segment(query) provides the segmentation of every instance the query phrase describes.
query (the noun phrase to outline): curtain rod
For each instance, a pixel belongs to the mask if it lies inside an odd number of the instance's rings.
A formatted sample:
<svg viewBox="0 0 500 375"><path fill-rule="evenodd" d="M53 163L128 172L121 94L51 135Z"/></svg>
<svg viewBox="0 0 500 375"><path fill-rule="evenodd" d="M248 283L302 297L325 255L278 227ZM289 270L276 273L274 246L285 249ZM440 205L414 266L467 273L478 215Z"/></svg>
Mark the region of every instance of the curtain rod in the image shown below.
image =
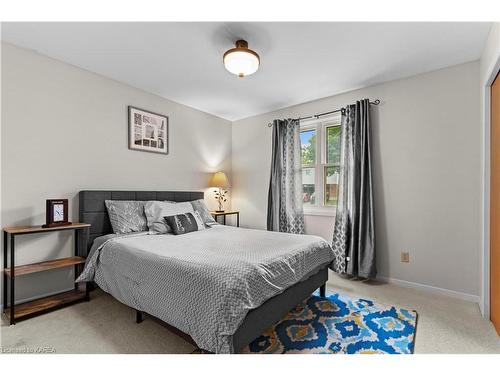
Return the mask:
<svg viewBox="0 0 500 375"><path fill-rule="evenodd" d="M343 110L343 108L339 109L338 109L331 111L322 113L298 118L294 120L302 120L314 118L318 119L320 117L331 114L339 112ZM368 102L372 105L379 105L381 100L377 99L376 100L372 102ZM273 123L268 123L268 127L272 127L273 125Z"/></svg>

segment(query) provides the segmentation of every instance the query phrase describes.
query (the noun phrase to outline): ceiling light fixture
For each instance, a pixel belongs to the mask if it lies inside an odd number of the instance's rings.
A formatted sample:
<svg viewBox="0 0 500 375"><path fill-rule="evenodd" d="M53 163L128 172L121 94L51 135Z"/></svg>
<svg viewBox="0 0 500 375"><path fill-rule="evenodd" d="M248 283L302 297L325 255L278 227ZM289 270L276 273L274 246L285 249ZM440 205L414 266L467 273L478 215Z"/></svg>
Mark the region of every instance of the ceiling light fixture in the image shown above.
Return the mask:
<svg viewBox="0 0 500 375"><path fill-rule="evenodd" d="M224 65L227 70L232 73L241 77L247 76L253 74L258 70L260 63L260 59L258 54L254 51L248 48L248 43L244 40L239 40L235 42L236 47L229 50L224 53L223 58Z"/></svg>

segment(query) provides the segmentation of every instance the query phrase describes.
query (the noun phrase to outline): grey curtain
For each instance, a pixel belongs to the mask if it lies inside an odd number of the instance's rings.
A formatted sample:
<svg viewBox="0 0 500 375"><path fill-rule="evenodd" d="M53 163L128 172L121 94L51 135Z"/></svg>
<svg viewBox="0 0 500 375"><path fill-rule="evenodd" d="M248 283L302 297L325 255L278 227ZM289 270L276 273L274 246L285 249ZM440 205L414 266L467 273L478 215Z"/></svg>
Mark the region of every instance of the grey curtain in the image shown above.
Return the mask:
<svg viewBox="0 0 500 375"><path fill-rule="evenodd" d="M368 99L364 99L348 106L342 110L341 132L341 145L340 170L337 205L332 246L335 256L332 266L333 270L339 273L366 278L375 278L376 274L375 238L374 223L372 181L371 136L370 104Z"/></svg>
<svg viewBox="0 0 500 375"><path fill-rule="evenodd" d="M267 229L271 231L275 231L299 234L304 233L304 221L302 201L300 128L298 119L273 120L272 151L272 160L268 199Z"/></svg>

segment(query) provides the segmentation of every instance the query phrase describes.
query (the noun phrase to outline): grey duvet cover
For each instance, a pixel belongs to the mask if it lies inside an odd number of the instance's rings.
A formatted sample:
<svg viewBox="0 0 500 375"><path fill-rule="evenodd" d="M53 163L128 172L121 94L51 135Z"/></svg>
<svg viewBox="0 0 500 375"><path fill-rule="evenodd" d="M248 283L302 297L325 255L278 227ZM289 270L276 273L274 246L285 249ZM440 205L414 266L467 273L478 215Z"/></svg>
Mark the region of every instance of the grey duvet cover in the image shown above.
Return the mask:
<svg viewBox="0 0 500 375"><path fill-rule="evenodd" d="M177 236L169 234L151 235L144 233L102 236L95 240L84 269L77 281L94 281L104 290L126 305L154 316L190 335L200 348L217 353L233 353L232 337L248 312L292 285L304 279L320 267L329 264L333 258L331 247L325 240L315 236L290 234L238 228L217 225L205 230Z"/></svg>

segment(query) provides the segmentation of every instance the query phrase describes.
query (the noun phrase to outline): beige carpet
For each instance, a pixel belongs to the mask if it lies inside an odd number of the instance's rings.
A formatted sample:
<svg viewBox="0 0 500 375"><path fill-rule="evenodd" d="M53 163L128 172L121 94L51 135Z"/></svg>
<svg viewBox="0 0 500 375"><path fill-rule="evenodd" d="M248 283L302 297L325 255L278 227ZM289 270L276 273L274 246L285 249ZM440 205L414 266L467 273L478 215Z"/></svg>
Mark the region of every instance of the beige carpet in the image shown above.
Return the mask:
<svg viewBox="0 0 500 375"><path fill-rule="evenodd" d="M3 350L10 348L27 348L43 347L54 348L56 353L191 353L196 348L149 318L140 324L135 324L135 311L121 304L108 295L100 291L94 291L91 296L91 301L77 304L9 326L7 320L2 320L1 335L1 345ZM381 304L393 305L417 310L419 314L416 337L415 353L500 353L500 341L491 323L481 317L477 304L456 299L387 284L374 283L346 280L332 274L329 281L328 293L338 292L372 299Z"/></svg>

